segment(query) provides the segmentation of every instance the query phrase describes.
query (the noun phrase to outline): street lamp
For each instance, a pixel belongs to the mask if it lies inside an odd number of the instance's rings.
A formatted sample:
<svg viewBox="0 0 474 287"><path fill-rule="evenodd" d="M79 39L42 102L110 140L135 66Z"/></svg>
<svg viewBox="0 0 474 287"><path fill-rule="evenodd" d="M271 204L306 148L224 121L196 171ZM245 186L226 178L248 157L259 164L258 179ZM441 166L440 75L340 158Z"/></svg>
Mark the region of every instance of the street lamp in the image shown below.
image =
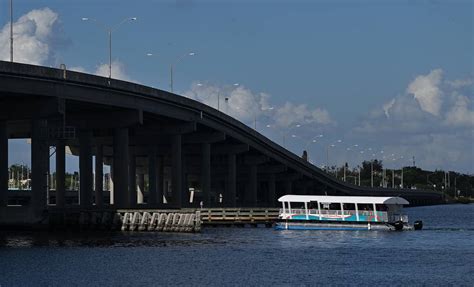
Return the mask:
<svg viewBox="0 0 474 287"><path fill-rule="evenodd" d="M112 32L116 30L123 24L126 22L131 21L136 21L138 17L128 17L124 19L115 26L107 26L105 25L101 22L94 18L83 17L81 21L92 21L98 26L103 29L108 33L109 43L109 79L111 78L112 68Z"/></svg>
<svg viewBox="0 0 474 287"><path fill-rule="evenodd" d="M314 143L315 144L319 142L318 139L319 139L323 138L323 134L318 134L320 135L315 136L307 141L305 145L304 150L306 150L308 153L308 148L310 144ZM309 158L309 152L308 154L308 160Z"/></svg>
<svg viewBox="0 0 474 287"><path fill-rule="evenodd" d="M10 61L13 62L13 0L10 0Z"/></svg>
<svg viewBox="0 0 474 287"><path fill-rule="evenodd" d="M170 89L172 93L173 91L173 70L174 66L180 62L183 59L187 56L195 56L195 53L193 52L189 52L185 54L184 54L175 61L174 63L170 64Z"/></svg>
<svg viewBox="0 0 474 287"><path fill-rule="evenodd" d="M146 57L154 58L159 56L157 54L150 52L148 52L144 55L146 55Z"/></svg>
<svg viewBox="0 0 474 287"><path fill-rule="evenodd" d="M217 108L220 112L220 90L218 90L217 93ZM227 107L229 98L227 97L225 97L226 109L226 113L227 111ZM239 83L235 83L232 85L236 87L239 86ZM202 84L198 84L198 86L202 86Z"/></svg>
<svg viewBox="0 0 474 287"><path fill-rule="evenodd" d="M326 157L327 161L327 168L329 168L329 149L330 147L334 147L337 145L333 144L329 144L328 146L327 144L327 150L326 148L327 154L326 152L327 159ZM343 141L339 139L340 140L335 141L338 143L340 143Z"/></svg>

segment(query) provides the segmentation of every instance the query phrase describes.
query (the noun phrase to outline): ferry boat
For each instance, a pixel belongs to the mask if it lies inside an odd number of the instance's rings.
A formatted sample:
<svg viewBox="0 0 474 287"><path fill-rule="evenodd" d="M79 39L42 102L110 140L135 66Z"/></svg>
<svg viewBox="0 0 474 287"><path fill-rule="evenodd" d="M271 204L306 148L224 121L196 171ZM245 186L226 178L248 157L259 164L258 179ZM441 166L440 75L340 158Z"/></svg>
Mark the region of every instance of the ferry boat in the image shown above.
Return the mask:
<svg viewBox="0 0 474 287"><path fill-rule="evenodd" d="M414 225L410 225L408 219L407 215L403 213L403 206L410 204L405 198L398 197L344 196L320 196L298 195L284 195L277 200L282 203L278 221L275 227L278 230L414 230L421 230L423 226L422 221L415 221Z"/></svg>

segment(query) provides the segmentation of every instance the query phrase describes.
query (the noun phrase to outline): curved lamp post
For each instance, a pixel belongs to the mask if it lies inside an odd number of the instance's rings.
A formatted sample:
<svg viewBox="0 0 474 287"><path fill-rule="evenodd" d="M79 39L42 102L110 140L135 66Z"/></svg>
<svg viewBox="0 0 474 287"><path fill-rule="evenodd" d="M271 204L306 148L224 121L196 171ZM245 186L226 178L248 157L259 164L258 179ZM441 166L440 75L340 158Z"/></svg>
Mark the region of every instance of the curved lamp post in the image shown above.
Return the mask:
<svg viewBox="0 0 474 287"><path fill-rule="evenodd" d="M107 26L98 20L94 18L83 17L81 21L91 21L101 28L102 28L108 33L109 43L109 78L111 78L112 68L112 35L113 31L117 30L120 26L126 22L131 21L136 21L138 17L128 17L124 19L116 25L114 26Z"/></svg>
<svg viewBox="0 0 474 287"><path fill-rule="evenodd" d="M189 52L185 54L184 54L175 61L174 63L170 64L170 91L173 92L173 72L174 66L178 64L181 60L188 56L193 56L197 55L193 52Z"/></svg>
<svg viewBox="0 0 474 287"><path fill-rule="evenodd" d="M329 167L329 149L330 147L334 147L337 145L333 143L334 144L328 144L327 147L326 151L327 151L326 155L327 165L327 170ZM342 139L341 141L340 139L335 142L337 143L342 143Z"/></svg>

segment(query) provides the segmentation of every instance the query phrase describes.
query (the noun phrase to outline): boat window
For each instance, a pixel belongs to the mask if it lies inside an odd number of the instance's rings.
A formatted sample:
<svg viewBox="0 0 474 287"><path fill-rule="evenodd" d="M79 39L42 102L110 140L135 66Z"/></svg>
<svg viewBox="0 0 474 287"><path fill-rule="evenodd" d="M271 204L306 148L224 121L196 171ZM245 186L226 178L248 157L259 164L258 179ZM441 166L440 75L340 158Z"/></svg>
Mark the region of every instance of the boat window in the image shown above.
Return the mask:
<svg viewBox="0 0 474 287"><path fill-rule="evenodd" d="M344 203L343 206L344 210L355 210L355 204L353 203Z"/></svg>
<svg viewBox="0 0 474 287"><path fill-rule="evenodd" d="M388 207L384 204L376 204L376 207L377 211L388 211Z"/></svg>
<svg viewBox="0 0 474 287"><path fill-rule="evenodd" d="M368 204L360 203L362 204L358 204L358 209L361 211L373 211L373 206L372 204Z"/></svg>
<svg viewBox="0 0 474 287"><path fill-rule="evenodd" d="M318 209L318 202L312 201L308 203L308 209Z"/></svg>

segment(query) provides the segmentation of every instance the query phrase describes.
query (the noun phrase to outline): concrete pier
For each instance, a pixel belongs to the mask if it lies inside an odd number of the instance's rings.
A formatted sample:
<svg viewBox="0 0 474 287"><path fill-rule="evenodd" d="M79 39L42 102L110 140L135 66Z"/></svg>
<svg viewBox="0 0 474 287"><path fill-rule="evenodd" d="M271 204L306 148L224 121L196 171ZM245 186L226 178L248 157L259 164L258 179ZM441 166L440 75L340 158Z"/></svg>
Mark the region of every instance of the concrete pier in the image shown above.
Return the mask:
<svg viewBox="0 0 474 287"><path fill-rule="evenodd" d="M258 182L257 173L258 169L256 164L254 164L250 166L250 186L249 190L250 194L249 196L250 202L250 206L255 207L257 206L258 195Z"/></svg>
<svg viewBox="0 0 474 287"><path fill-rule="evenodd" d="M272 173L269 175L268 186L268 198L269 204L268 206L272 207L276 205L277 201L276 194L276 177L274 173Z"/></svg>
<svg viewBox="0 0 474 287"><path fill-rule="evenodd" d="M158 198L157 176L157 150L155 146L150 146L148 152L148 175L149 185L148 200L147 204L150 205L156 205L158 202L159 196Z"/></svg>
<svg viewBox="0 0 474 287"><path fill-rule="evenodd" d="M82 130L79 134L79 144L80 148L79 153L79 164L80 186L80 198L79 202L80 206L86 208L92 206L92 191L93 187L92 180L93 176L92 163L92 149L91 145L92 131Z"/></svg>
<svg viewBox="0 0 474 287"><path fill-rule="evenodd" d="M202 143L201 146L202 155L201 164L201 187L203 195L204 206L211 207L211 170L211 148L209 143Z"/></svg>
<svg viewBox="0 0 474 287"><path fill-rule="evenodd" d="M49 146L47 137L48 125L47 120L41 119L34 119L31 125L32 129L31 138L31 148L32 170L32 196L31 201L35 218L36 217L41 216L46 208L47 196L47 180L49 156Z"/></svg>
<svg viewBox="0 0 474 287"><path fill-rule="evenodd" d="M126 207L126 198L128 193L129 181L128 167L129 161L129 137L127 128L116 128L114 132L114 137L113 141L114 146L113 153L114 158L113 161L113 174L114 188L113 192L114 202L114 206L119 207Z"/></svg>
<svg viewBox="0 0 474 287"><path fill-rule="evenodd" d="M133 207L137 206L137 190L136 169L136 160L135 151L133 147L129 147L129 168L128 166L129 175L128 173L129 179L129 185L128 189L126 206Z"/></svg>
<svg viewBox="0 0 474 287"><path fill-rule="evenodd" d="M66 163L65 154L65 144L64 140L58 139L56 145L56 208L63 208L65 205L65 189L66 191L65 184Z"/></svg>
<svg viewBox="0 0 474 287"><path fill-rule="evenodd" d="M227 156L228 162L228 191L224 199L226 203L227 206L231 207L235 207L236 205L236 187L237 183L236 176L237 172L236 165L236 154L232 153Z"/></svg>
<svg viewBox="0 0 474 287"><path fill-rule="evenodd" d="M7 206L8 202L8 143L7 122L4 120L0 120L0 207Z"/></svg>
<svg viewBox="0 0 474 287"><path fill-rule="evenodd" d="M172 184L173 204L178 207L182 206L183 191L182 188L182 136L179 134L173 135L172 140Z"/></svg>
<svg viewBox="0 0 474 287"><path fill-rule="evenodd" d="M103 145L100 144L96 146L95 165L95 204L98 208L103 206L103 177L104 179L103 170L104 166L103 161Z"/></svg>

